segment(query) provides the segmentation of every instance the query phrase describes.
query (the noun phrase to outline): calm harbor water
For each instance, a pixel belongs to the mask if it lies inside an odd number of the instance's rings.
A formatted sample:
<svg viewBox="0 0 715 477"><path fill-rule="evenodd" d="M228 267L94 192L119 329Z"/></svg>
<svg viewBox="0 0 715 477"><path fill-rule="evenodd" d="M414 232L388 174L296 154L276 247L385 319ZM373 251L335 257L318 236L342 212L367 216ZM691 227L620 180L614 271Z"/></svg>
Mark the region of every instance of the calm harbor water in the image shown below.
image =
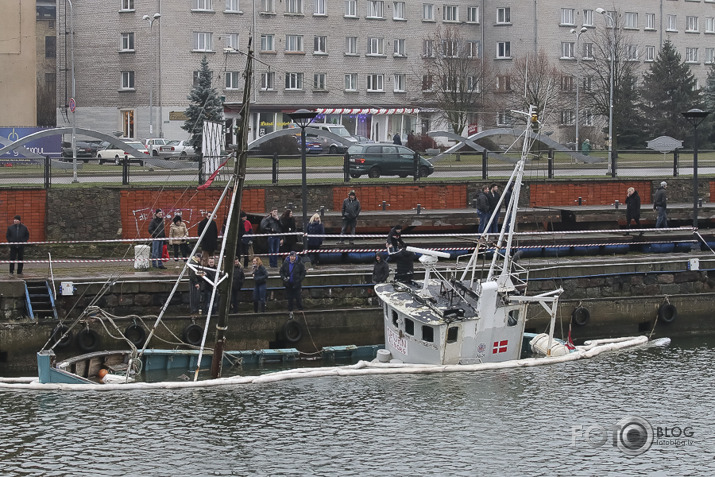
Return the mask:
<svg viewBox="0 0 715 477"><path fill-rule="evenodd" d="M368 376L355 378L320 378L205 390L161 390L101 393L89 392L0 392L0 475L145 475L152 476L299 475L654 475L713 475L715 471L715 399L711 396L715 385L715 336L674 340L668 348L643 348L560 365L486 372L478 374ZM628 415L644 418L659 437L641 455L629 456L612 443L612 428ZM609 436L602 446L601 435Z"/></svg>

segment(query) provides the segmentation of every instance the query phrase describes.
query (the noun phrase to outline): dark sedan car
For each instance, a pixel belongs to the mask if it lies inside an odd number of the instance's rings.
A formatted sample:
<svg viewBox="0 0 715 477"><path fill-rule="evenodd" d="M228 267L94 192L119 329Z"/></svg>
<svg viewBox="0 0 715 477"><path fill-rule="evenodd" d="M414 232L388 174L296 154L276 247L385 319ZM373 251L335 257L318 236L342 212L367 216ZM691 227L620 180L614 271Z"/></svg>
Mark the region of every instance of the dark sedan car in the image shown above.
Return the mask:
<svg viewBox="0 0 715 477"><path fill-rule="evenodd" d="M365 174L372 178L377 178L383 175L396 175L403 178L416 173L421 177L430 176L434 171L434 167L429 161L418 155L418 163L416 167L414 161L416 152L404 146L391 144L359 144L348 147L350 171L350 177L357 178Z"/></svg>
<svg viewBox="0 0 715 477"><path fill-rule="evenodd" d="M62 142L62 157L67 158L77 157L78 158L89 158L95 157L97 152L97 148L95 144L90 143L82 141L75 141L76 149L76 155L73 155L72 150L71 142ZM85 159L84 162L89 162Z"/></svg>

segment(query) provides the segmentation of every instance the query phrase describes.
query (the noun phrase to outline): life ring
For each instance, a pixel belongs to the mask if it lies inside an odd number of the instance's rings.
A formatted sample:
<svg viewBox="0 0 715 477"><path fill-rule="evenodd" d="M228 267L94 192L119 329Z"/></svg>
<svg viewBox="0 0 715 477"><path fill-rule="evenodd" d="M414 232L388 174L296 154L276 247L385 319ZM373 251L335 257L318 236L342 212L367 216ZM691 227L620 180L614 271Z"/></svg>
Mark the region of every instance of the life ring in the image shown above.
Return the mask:
<svg viewBox="0 0 715 477"><path fill-rule="evenodd" d="M294 320L288 320L283 326L281 330L282 337L288 342L295 343L301 340L303 335L303 331L300 324Z"/></svg>
<svg viewBox="0 0 715 477"><path fill-rule="evenodd" d="M132 324L125 329L124 334L125 338L132 342L133 346L139 347L143 346L146 338L146 333L145 329L141 326L136 324Z"/></svg>
<svg viewBox="0 0 715 477"><path fill-rule="evenodd" d="M72 339L72 332L67 333L69 329L68 327L64 325L58 324L51 333L50 339L53 344L53 347L60 349L67 347L71 343Z"/></svg>
<svg viewBox="0 0 715 477"><path fill-rule="evenodd" d="M590 318L590 313L588 309L584 307L580 306L573 310L572 315L572 322L579 326L585 326L589 322Z"/></svg>
<svg viewBox="0 0 715 477"><path fill-rule="evenodd" d="M191 323L185 327L182 334L184 342L190 345L195 346L199 346L201 343L203 335L203 328L195 323Z"/></svg>
<svg viewBox="0 0 715 477"><path fill-rule="evenodd" d="M662 321L666 323L670 323L676 320L678 314L676 306L670 303L664 303L660 305L658 312L658 318Z"/></svg>
<svg viewBox="0 0 715 477"><path fill-rule="evenodd" d="M91 352L96 350L99 346L101 342L101 338L99 334L95 331L91 329L87 328L78 333L76 337L76 343L80 350L87 352Z"/></svg>

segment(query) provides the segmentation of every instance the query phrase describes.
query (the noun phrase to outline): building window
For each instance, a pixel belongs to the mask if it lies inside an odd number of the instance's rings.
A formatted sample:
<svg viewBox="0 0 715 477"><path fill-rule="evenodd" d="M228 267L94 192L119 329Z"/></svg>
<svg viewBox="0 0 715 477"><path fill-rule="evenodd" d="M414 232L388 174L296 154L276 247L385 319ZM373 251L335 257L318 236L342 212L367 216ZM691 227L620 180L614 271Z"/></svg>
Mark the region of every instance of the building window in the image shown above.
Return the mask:
<svg viewBox="0 0 715 477"><path fill-rule="evenodd" d="M443 21L448 22L459 22L459 13L458 6L454 5L443 5Z"/></svg>
<svg viewBox="0 0 715 477"><path fill-rule="evenodd" d="M572 8L562 8L561 11L561 24L564 25L574 25L575 10Z"/></svg>
<svg viewBox="0 0 715 477"><path fill-rule="evenodd" d="M275 13L275 0L261 0L260 12L263 13Z"/></svg>
<svg viewBox="0 0 715 477"><path fill-rule="evenodd" d="M575 122L575 115L573 110L562 110L560 113L560 124L563 125L573 125Z"/></svg>
<svg viewBox="0 0 715 477"><path fill-rule="evenodd" d="M574 91L575 87L574 77L570 75L563 75L561 78L561 90L565 92L569 92Z"/></svg>
<svg viewBox="0 0 715 477"><path fill-rule="evenodd" d="M591 61L594 57L593 54L593 50L594 44L589 42L590 43L584 43L583 46L583 50L582 54L583 54L582 58L587 59L591 59Z"/></svg>
<svg viewBox="0 0 715 477"><path fill-rule="evenodd" d="M126 52L133 51L135 50L134 41L134 33L122 33L121 36L120 50ZM49 38L55 38L53 37L46 37Z"/></svg>
<svg viewBox="0 0 715 477"><path fill-rule="evenodd" d="M573 59L574 57L574 49L575 43L573 42L562 42L561 45L561 58L564 59Z"/></svg>
<svg viewBox="0 0 715 477"><path fill-rule="evenodd" d="M645 13L646 17L645 28L647 30L655 30L655 25L656 17L654 13Z"/></svg>
<svg viewBox="0 0 715 477"><path fill-rule="evenodd" d="M423 40L423 57L429 58L434 57L434 42L433 40L425 39L427 40Z"/></svg>
<svg viewBox="0 0 715 477"><path fill-rule="evenodd" d="M442 41L442 52L445 57L450 58L454 58L458 57L459 51L458 47L458 43L456 40L446 39Z"/></svg>
<svg viewBox="0 0 715 477"><path fill-rule="evenodd" d="M497 19L496 23L499 24L509 24L511 23L510 12L510 8L508 7L499 7L501 8L497 8Z"/></svg>
<svg viewBox="0 0 715 477"><path fill-rule="evenodd" d="M469 75L471 76L467 76L467 86L468 92L472 92L479 93L481 92L481 88L479 80L476 76Z"/></svg>
<svg viewBox="0 0 715 477"><path fill-rule="evenodd" d="M345 54L348 55L357 55L357 37L346 37L346 49Z"/></svg>
<svg viewBox="0 0 715 477"><path fill-rule="evenodd" d="M705 48L705 63L708 64L713 64L715 61L715 48Z"/></svg>
<svg viewBox="0 0 715 477"><path fill-rule="evenodd" d="M45 36L45 58L56 58L56 36ZM133 36L132 38L132 51L133 49Z"/></svg>
<svg viewBox="0 0 715 477"><path fill-rule="evenodd" d="M134 121L134 110L121 110L123 138L135 138Z"/></svg>
<svg viewBox="0 0 715 477"><path fill-rule="evenodd" d="M687 63L697 63L698 61L698 48L686 48L685 61Z"/></svg>
<svg viewBox="0 0 715 477"><path fill-rule="evenodd" d="M591 76L585 76L582 80L582 89L585 91L592 91L593 85L593 77Z"/></svg>
<svg viewBox="0 0 715 477"><path fill-rule="evenodd" d="M689 32L698 32L699 30L698 17L696 16L686 16L686 31Z"/></svg>
<svg viewBox="0 0 715 477"><path fill-rule="evenodd" d="M271 91L275 89L275 72L265 72L261 74L261 85L260 89L263 91Z"/></svg>
<svg viewBox="0 0 715 477"><path fill-rule="evenodd" d="M384 55L384 39L375 37L367 37L367 50L366 54L372 56L379 56Z"/></svg>
<svg viewBox="0 0 715 477"><path fill-rule="evenodd" d="M286 35L286 52L303 52L303 35Z"/></svg>
<svg viewBox="0 0 715 477"><path fill-rule="evenodd" d="M626 60L629 61L637 61L638 59L638 46L636 45L631 44L626 46Z"/></svg>
<svg viewBox="0 0 715 477"><path fill-rule="evenodd" d="M711 17L707 17L706 20L705 33L715 33L715 18Z"/></svg>
<svg viewBox="0 0 715 477"><path fill-rule="evenodd" d="M433 90L433 79L432 75L423 75L422 78L422 91L424 92L428 92Z"/></svg>
<svg viewBox="0 0 715 477"><path fill-rule="evenodd" d="M479 7L477 6L470 6L468 7L467 8L467 22L470 23L479 23Z"/></svg>
<svg viewBox="0 0 715 477"><path fill-rule="evenodd" d="M423 18L422 16L423 21L433 21L435 20L434 15L434 5L432 4L424 3L423 6Z"/></svg>
<svg viewBox="0 0 715 477"><path fill-rule="evenodd" d="M405 74L395 74L394 77L394 92L399 92L401 93L406 91L405 86Z"/></svg>
<svg viewBox="0 0 715 477"><path fill-rule="evenodd" d="M405 2L403 1L395 1L397 2L393 2L393 19L396 20L405 20Z"/></svg>
<svg viewBox="0 0 715 477"><path fill-rule="evenodd" d="M384 18L384 2L380 0L367 0L367 18Z"/></svg>
<svg viewBox="0 0 715 477"><path fill-rule="evenodd" d="M225 36L226 48L230 48L234 50L238 50L239 48L239 34L237 33L226 33Z"/></svg>
<svg viewBox="0 0 715 477"><path fill-rule="evenodd" d="M508 112L506 111L500 111L498 112L497 113L496 122L497 126L508 126L510 123L510 116Z"/></svg>
<svg viewBox="0 0 715 477"><path fill-rule="evenodd" d="M239 82L240 72L236 71L227 71L225 74L225 85L226 89L240 89Z"/></svg>
<svg viewBox="0 0 715 477"><path fill-rule="evenodd" d="M496 47L496 58L502 59L511 58L510 42L497 42Z"/></svg>
<svg viewBox="0 0 715 477"><path fill-rule="evenodd" d="M213 11L213 0L193 0L192 3L192 9L194 10L207 11Z"/></svg>
<svg viewBox="0 0 715 477"><path fill-rule="evenodd" d="M506 75L496 76L495 87L497 92L508 92L512 91L510 79L510 76Z"/></svg>
<svg viewBox="0 0 715 477"><path fill-rule="evenodd" d="M631 29L637 29L638 27L638 14L634 12L626 12L625 15L624 24L624 28Z"/></svg>
<svg viewBox="0 0 715 477"><path fill-rule="evenodd" d="M194 32L194 45L193 47L194 51L212 51L212 32Z"/></svg>
<svg viewBox="0 0 715 477"><path fill-rule="evenodd" d="M406 57L405 43L405 39L395 39L394 42L394 56L397 57Z"/></svg>
<svg viewBox="0 0 715 477"><path fill-rule="evenodd" d="M594 10L590 9L584 9L583 12L583 25L586 26L594 26L594 18L593 16Z"/></svg>
<svg viewBox="0 0 715 477"><path fill-rule="evenodd" d="M134 4L134 0L121 0L121 4L120 9L122 11L133 11L135 8Z"/></svg>
<svg viewBox="0 0 715 477"><path fill-rule="evenodd" d="M314 90L325 91L327 90L327 73L314 73L314 79L313 88Z"/></svg>
<svg viewBox="0 0 715 477"><path fill-rule="evenodd" d="M314 36L314 54L327 54L327 36Z"/></svg>
<svg viewBox="0 0 715 477"><path fill-rule="evenodd" d="M368 93L373 92L379 92L384 91L383 84L385 79L384 75L378 74L372 75L367 75L367 89Z"/></svg>
<svg viewBox="0 0 715 477"><path fill-rule="evenodd" d="M260 50L266 52L275 51L274 40L274 34L262 34L261 37Z"/></svg>
<svg viewBox="0 0 715 477"><path fill-rule="evenodd" d="M303 0L286 0L286 13L291 14L303 14Z"/></svg>
<svg viewBox="0 0 715 477"><path fill-rule="evenodd" d="M225 11L230 12L239 12L240 10L239 4L239 0L226 0L226 7Z"/></svg>
<svg viewBox="0 0 715 477"><path fill-rule="evenodd" d="M345 15L343 16L352 17L356 17L357 15L357 0L345 0Z"/></svg>
<svg viewBox="0 0 715 477"><path fill-rule="evenodd" d="M677 15L669 15L671 14L667 15L667 31L670 31L677 32Z"/></svg>
<svg viewBox="0 0 715 477"><path fill-rule="evenodd" d="M293 73L285 73L285 90L303 90L303 73L291 72Z"/></svg>
<svg viewBox="0 0 715 477"><path fill-rule="evenodd" d="M355 73L351 73L349 74L345 74L344 79L345 87L345 91L357 91L357 87L358 75Z"/></svg>
<svg viewBox="0 0 715 477"><path fill-rule="evenodd" d="M135 86L135 76L134 71L121 71L121 90L134 90Z"/></svg>
<svg viewBox="0 0 715 477"><path fill-rule="evenodd" d="M467 44L467 53L469 58L479 58L481 57L480 50L480 42L478 41L468 41Z"/></svg>
<svg viewBox="0 0 715 477"><path fill-rule="evenodd" d="M314 15L318 15L323 16L327 14L326 11L326 0L314 0Z"/></svg>
<svg viewBox="0 0 715 477"><path fill-rule="evenodd" d="M655 46L645 46L645 54L644 61L649 62L653 62L655 59Z"/></svg>

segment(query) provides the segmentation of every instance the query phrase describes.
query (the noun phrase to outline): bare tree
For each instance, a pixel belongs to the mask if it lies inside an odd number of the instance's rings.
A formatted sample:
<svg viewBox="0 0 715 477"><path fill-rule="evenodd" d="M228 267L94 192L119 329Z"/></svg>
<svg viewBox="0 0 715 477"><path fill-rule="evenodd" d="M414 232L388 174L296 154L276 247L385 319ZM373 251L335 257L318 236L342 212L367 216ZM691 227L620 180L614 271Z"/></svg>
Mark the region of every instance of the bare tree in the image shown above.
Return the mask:
<svg viewBox="0 0 715 477"><path fill-rule="evenodd" d="M441 111L444 118L451 126L455 133L461 134L470 123L476 122L476 116L484 101L483 90L491 85L491 76L481 58L480 43L463 38L457 29L449 27L443 30L439 29L424 40L422 70L415 74L422 80L422 88L425 99Z"/></svg>
<svg viewBox="0 0 715 477"><path fill-rule="evenodd" d="M508 96L508 106L513 109L522 111L527 110L530 105L535 106L539 116L539 120L543 122L549 122L554 111L560 111L563 105L561 93L564 72L551 63L545 51L541 49L536 55L532 54L516 58L510 71L511 92Z"/></svg>

